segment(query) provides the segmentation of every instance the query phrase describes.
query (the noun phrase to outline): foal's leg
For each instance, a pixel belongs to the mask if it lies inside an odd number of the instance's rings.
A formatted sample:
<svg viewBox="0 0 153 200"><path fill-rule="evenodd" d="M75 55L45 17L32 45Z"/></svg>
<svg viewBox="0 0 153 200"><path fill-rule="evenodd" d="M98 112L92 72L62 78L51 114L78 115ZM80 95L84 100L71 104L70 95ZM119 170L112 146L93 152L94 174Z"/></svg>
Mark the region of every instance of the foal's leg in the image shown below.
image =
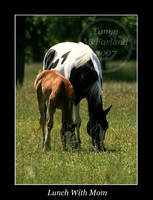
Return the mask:
<svg viewBox="0 0 153 200"><path fill-rule="evenodd" d="M73 119L74 123L78 124L77 125L76 130L77 128L77 140L79 148L81 148L81 144L80 133L81 119L79 111L79 104L77 105L73 105Z"/></svg>
<svg viewBox="0 0 153 200"><path fill-rule="evenodd" d="M62 126L60 134L61 134L61 139L63 147L64 152L65 151L67 150L66 145L66 143L67 145L69 141L68 141L71 137L71 132L69 130L69 125L71 124L69 124L72 119L72 104L69 106L71 106L70 110L68 107L69 107L68 103L66 106L65 104L62 108Z"/></svg>
<svg viewBox="0 0 153 200"><path fill-rule="evenodd" d="M62 144L64 152L65 151L67 150L66 147L66 139L65 130L62 124L61 132L60 130Z"/></svg>
<svg viewBox="0 0 153 200"><path fill-rule="evenodd" d="M47 132L45 140L44 149L46 150L50 150L51 148L51 130L53 126L53 117L56 109L55 108L52 103L52 100L50 100L50 102L48 104L48 115L47 128Z"/></svg>
<svg viewBox="0 0 153 200"><path fill-rule="evenodd" d="M42 129L42 148L44 146L45 138L45 128L46 118L45 107L45 103L43 101L39 101L39 105L40 117L40 125Z"/></svg>

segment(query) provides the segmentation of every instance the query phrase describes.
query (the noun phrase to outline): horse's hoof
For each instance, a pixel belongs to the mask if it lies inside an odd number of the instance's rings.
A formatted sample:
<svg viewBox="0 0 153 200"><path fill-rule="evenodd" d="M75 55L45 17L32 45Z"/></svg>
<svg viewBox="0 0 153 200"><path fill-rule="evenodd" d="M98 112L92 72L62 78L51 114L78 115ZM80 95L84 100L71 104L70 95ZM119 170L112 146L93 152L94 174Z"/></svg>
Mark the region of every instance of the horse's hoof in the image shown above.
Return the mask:
<svg viewBox="0 0 153 200"><path fill-rule="evenodd" d="M106 152L106 148L104 146L103 148L99 148L98 151L101 152Z"/></svg>

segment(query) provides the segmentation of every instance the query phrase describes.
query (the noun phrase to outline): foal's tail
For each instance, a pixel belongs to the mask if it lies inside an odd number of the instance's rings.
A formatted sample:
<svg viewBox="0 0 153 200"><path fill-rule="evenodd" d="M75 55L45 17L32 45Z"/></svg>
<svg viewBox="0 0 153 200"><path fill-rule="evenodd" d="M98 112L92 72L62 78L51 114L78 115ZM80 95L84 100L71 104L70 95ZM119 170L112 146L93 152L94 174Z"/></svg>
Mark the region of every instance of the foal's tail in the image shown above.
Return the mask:
<svg viewBox="0 0 153 200"><path fill-rule="evenodd" d="M35 88L37 92L37 97L39 106L39 110L41 114L43 112L45 116L45 120L46 118L46 112L47 108L45 102L43 102L43 107L42 104L42 90L41 86L42 78L47 74L47 70L40 70L39 73L36 78L34 82L34 88ZM41 124L40 121L36 130L39 131L42 127L41 128Z"/></svg>
<svg viewBox="0 0 153 200"><path fill-rule="evenodd" d="M46 70L42 71L44 70L39 70L39 73L36 78L34 84L34 88L37 90L40 85L42 79L46 74L47 73Z"/></svg>

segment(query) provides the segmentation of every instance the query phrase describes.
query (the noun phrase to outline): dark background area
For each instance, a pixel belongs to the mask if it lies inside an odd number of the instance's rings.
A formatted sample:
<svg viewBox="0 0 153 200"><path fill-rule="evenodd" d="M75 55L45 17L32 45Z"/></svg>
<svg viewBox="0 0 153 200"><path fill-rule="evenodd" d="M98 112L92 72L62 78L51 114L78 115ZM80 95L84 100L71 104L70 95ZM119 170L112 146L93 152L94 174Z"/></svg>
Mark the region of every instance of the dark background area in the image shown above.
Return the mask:
<svg viewBox="0 0 153 200"><path fill-rule="evenodd" d="M42 62L45 54L49 48L53 45L57 43L66 41L77 42L81 41L90 46L97 54L102 64L103 69L105 70L107 66L108 55L105 55L113 51L120 52L111 58L113 60L120 60L125 59L136 60L136 44L137 16L76 16L21 16L17 15L15 18L16 42L16 82L21 86L23 85L24 77L24 69L25 63L38 62ZM103 42L110 41L123 41L128 37L128 44L125 45L113 43L106 44ZM126 58L129 48L131 49L130 55ZM115 30L117 32L115 35Z"/></svg>

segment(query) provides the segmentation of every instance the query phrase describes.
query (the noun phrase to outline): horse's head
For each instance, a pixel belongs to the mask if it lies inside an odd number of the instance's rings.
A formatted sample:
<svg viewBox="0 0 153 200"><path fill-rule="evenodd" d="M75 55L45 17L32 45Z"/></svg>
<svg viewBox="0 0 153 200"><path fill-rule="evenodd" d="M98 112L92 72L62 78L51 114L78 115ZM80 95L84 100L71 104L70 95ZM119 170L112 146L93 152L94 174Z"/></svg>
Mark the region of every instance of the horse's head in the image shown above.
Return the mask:
<svg viewBox="0 0 153 200"><path fill-rule="evenodd" d="M91 121L89 120L87 124L87 130L88 134L92 137L93 144L95 141L98 149L99 150L105 151L104 144L105 135L108 128L108 122L106 118L106 116L110 110L112 106L111 104L111 106L107 108L107 109L103 111L103 114L100 120L98 121Z"/></svg>

